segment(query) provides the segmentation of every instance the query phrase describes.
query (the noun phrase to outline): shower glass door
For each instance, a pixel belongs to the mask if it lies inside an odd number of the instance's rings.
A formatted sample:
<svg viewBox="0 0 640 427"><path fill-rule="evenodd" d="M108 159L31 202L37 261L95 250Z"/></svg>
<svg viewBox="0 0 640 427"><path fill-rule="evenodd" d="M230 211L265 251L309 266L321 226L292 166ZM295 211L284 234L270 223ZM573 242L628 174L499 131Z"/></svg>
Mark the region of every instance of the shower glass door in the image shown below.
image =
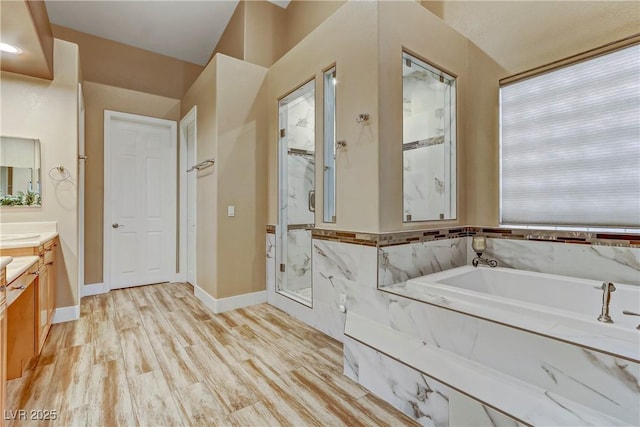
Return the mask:
<svg viewBox="0 0 640 427"><path fill-rule="evenodd" d="M311 267L312 247L311 232L315 223L315 87L313 79L279 101L279 222L277 232L277 261L279 265L277 277L277 288L278 292L301 303L312 306L312 274Z"/></svg>

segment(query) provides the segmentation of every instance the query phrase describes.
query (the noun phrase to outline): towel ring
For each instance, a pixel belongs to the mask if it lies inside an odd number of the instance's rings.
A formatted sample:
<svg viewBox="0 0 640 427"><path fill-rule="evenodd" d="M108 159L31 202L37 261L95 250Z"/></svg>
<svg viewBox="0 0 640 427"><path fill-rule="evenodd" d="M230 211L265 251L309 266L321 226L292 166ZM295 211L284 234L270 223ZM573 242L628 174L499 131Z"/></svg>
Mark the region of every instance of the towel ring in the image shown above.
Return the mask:
<svg viewBox="0 0 640 427"><path fill-rule="evenodd" d="M51 168L48 173L49 176L52 180L57 181L64 181L69 179L71 174L69 170L63 166L61 164L60 166L56 166Z"/></svg>

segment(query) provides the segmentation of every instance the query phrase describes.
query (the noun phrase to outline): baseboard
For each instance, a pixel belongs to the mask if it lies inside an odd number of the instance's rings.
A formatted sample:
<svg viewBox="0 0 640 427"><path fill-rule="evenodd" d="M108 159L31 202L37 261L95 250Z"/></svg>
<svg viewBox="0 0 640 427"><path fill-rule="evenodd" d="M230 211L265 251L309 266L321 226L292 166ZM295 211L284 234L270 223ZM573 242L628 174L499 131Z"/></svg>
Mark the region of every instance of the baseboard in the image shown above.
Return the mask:
<svg viewBox="0 0 640 427"><path fill-rule="evenodd" d="M72 306L56 308L52 322L53 324L62 323L70 321L77 320L80 318L80 306L79 305L75 306Z"/></svg>
<svg viewBox="0 0 640 427"><path fill-rule="evenodd" d="M109 288L103 283L96 283L94 284L83 285L81 288L81 297L96 295L105 293L109 292Z"/></svg>
<svg viewBox="0 0 640 427"><path fill-rule="evenodd" d="M220 313L235 309L263 303L267 302L267 294L266 290L252 293L244 294L236 296L218 299L212 297L196 284L194 287L194 296L204 303L204 305L215 313Z"/></svg>

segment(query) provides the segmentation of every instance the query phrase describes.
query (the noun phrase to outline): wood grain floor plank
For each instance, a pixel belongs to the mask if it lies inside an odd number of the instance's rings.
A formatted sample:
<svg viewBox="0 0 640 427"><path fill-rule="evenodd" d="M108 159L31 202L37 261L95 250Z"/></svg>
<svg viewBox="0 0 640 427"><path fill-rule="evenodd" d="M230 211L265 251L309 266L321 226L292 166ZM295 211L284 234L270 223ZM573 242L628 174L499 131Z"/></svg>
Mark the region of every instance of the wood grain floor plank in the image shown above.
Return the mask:
<svg viewBox="0 0 640 427"><path fill-rule="evenodd" d="M228 416L229 423L233 426L242 427L253 426L257 427L264 426L275 426L282 425L276 417L263 402L257 402L257 403L237 411ZM287 423L286 425L291 425L293 424Z"/></svg>
<svg viewBox="0 0 640 427"><path fill-rule="evenodd" d="M278 419L280 424L285 424L288 422L296 426L322 426L321 420L316 419L303 402L290 392L284 382L260 361L249 360L243 363L243 367L247 373L253 377L256 384L263 396L263 402Z"/></svg>
<svg viewBox="0 0 640 427"><path fill-rule="evenodd" d="M193 286L183 283L143 286L119 290L82 299L80 320L52 326L41 355L33 359L22 377L8 382L7 409L56 409L60 416L55 422L8 422L9 426L31 426L64 425L69 427L206 425L223 426L238 425L250 427L271 426L416 425L412 421L343 375L342 344L273 307L263 304L220 314L211 313L193 294Z"/></svg>
<svg viewBox="0 0 640 427"><path fill-rule="evenodd" d="M228 364L224 362L208 347L204 345L194 345L186 348L187 353L195 365L199 372L205 376L205 381L222 399L230 412L236 411L252 404L259 400L259 392L254 388L253 384L247 382L240 377L237 369L232 369Z"/></svg>
<svg viewBox="0 0 640 427"><path fill-rule="evenodd" d="M387 426L418 426L417 422L402 413L386 402L370 394L368 394L357 400L362 410L367 411L368 416L374 421L374 425Z"/></svg>
<svg viewBox="0 0 640 427"><path fill-rule="evenodd" d="M174 299L179 299L184 298L190 296L193 292L188 292L178 283L166 283L159 286Z"/></svg>
<svg viewBox="0 0 640 427"><path fill-rule="evenodd" d="M159 365L156 357L152 349L151 344L145 330L141 326L120 331L120 339L128 378L133 378L137 375L150 372L159 369Z"/></svg>
<svg viewBox="0 0 640 427"><path fill-rule="evenodd" d="M87 426L132 426L137 424L123 360L120 359L94 365L91 369L87 394L88 405L91 409L87 415Z"/></svg>
<svg viewBox="0 0 640 427"><path fill-rule="evenodd" d="M91 329L93 349L93 363L98 364L117 359L122 358L122 349L120 341L120 336L116 327L113 321L110 317L105 320L100 316L95 318L91 314Z"/></svg>
<svg viewBox="0 0 640 427"><path fill-rule="evenodd" d="M87 420L89 409L89 405L84 405L79 407L68 409L61 411L59 415L48 425L54 426L58 426L62 427L82 425L87 425Z"/></svg>
<svg viewBox="0 0 640 427"><path fill-rule="evenodd" d="M141 314L146 332L159 365L171 389L178 389L198 382L198 375L196 369L182 346L175 337L175 332L169 325L163 317L147 307L140 307Z"/></svg>
<svg viewBox="0 0 640 427"><path fill-rule="evenodd" d="M182 412L184 424L192 426L215 426L219 427L228 425L227 416L229 412L222 399L203 382L199 382L174 391L175 399Z"/></svg>
<svg viewBox="0 0 640 427"><path fill-rule="evenodd" d="M128 293L129 296L138 307L143 306L149 306L154 304L153 300L148 297L146 290L147 286L139 286L137 287L132 287L121 291Z"/></svg>
<svg viewBox="0 0 640 427"><path fill-rule="evenodd" d="M59 380L52 382L50 392L57 393L62 400L62 405L59 412L79 408L87 404L88 373L91 371L93 354L92 345L82 345L68 348L61 351L62 354L57 359L53 373L53 377Z"/></svg>
<svg viewBox="0 0 640 427"><path fill-rule="evenodd" d="M182 309L167 313L164 314L170 324L174 328L177 335L183 339L183 345L187 346L206 343L208 341L206 335L201 330L201 329L195 326L197 322L190 313Z"/></svg>
<svg viewBox="0 0 640 427"><path fill-rule="evenodd" d="M129 385L133 403L134 411L138 421L141 426L183 426L182 417L167 383L161 371L157 370L137 375L133 378L129 377Z"/></svg>

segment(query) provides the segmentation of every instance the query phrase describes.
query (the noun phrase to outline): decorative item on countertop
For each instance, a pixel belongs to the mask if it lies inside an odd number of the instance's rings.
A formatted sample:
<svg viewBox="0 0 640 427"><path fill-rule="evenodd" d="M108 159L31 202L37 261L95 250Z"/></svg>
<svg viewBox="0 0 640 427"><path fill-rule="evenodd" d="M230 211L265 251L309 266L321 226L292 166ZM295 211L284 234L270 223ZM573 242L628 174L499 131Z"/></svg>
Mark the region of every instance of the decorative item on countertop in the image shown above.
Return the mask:
<svg viewBox="0 0 640 427"><path fill-rule="evenodd" d="M489 259L482 257L482 253L486 250L486 237L477 235L472 237L472 247L477 256L473 259L472 264L476 268L479 264L487 265L491 267L496 267L498 263L495 259Z"/></svg>

